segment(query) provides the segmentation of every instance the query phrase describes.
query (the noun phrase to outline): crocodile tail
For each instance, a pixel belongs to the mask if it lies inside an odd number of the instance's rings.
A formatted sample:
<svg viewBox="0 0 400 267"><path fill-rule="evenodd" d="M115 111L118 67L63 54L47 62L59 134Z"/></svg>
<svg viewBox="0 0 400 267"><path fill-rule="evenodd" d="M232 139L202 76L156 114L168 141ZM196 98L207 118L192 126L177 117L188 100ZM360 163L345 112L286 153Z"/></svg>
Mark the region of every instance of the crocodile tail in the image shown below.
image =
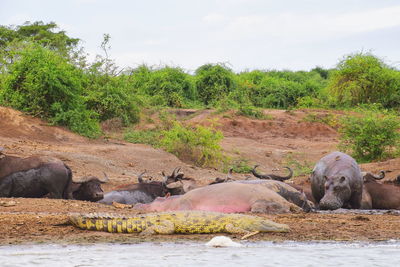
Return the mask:
<svg viewBox="0 0 400 267"><path fill-rule="evenodd" d="M87 226L83 216L81 215L72 215L70 216L69 217L69 222L74 226L83 229L87 229Z"/></svg>
<svg viewBox="0 0 400 267"><path fill-rule="evenodd" d="M83 215L80 214L76 215L69 215L69 221L72 225L81 229L87 230L91 230L102 231L113 233L126 233L141 232L146 229L145 222L138 222L134 218L115 217L108 215L103 215L95 214Z"/></svg>

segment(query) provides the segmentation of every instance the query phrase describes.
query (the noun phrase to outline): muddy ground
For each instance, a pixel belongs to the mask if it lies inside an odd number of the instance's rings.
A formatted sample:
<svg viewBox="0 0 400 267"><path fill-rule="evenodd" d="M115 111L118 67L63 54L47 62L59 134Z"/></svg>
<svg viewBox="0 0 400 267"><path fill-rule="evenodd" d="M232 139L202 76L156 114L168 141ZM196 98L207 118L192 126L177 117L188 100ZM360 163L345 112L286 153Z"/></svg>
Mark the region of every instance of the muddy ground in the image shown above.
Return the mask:
<svg viewBox="0 0 400 267"><path fill-rule="evenodd" d="M110 137L119 135L115 132L108 132L107 136L94 140L88 140L59 127L50 126L41 120L29 117L11 109L0 107L0 146L5 147L6 154L19 156L42 155L55 156L65 161L71 168L75 178L87 175L102 176L105 171L111 180L103 186L105 192L112 190L116 186L137 181L137 175L146 169L148 178L161 179L161 171L171 172L175 167L180 166L186 175L195 179L201 184L205 184L215 179L227 175L212 169L199 168L160 149L155 149L147 145L127 143ZM248 165L259 164L262 172L271 172L279 168L275 173L283 174L282 165L289 165L295 168L296 176L288 182L299 184L306 183L309 171L320 157L332 151L337 150L338 134L335 128L316 121L327 116L328 112L321 110L300 110L296 111L270 110L265 111L269 119L263 120L255 120L230 114L215 114L208 110L194 113L191 111L179 112L179 117L187 123L200 124L208 124L210 117L218 122L218 127L224 134L222 145L226 153L232 157L247 161ZM118 242L138 242L152 240L178 240L183 239L206 240L211 239L210 235L143 236L134 234L114 234L79 230L67 224L67 214L73 212L90 212L135 213L134 210L80 201L43 199L2 198L0 202L0 244L14 244L35 242L69 243ZM288 224L292 230L288 233L268 233L251 236L249 240L364 240L377 240L400 239L400 217L398 213L389 211L382 214L360 214L351 211L346 214L331 214L309 213L269 215L264 216L277 222ZM375 172L382 170L388 171L386 181L394 179L400 172L400 158L360 165L363 170ZM235 179L248 178L250 174L233 174ZM340 112L331 113L330 118L341 116ZM313 123L305 120L314 117Z"/></svg>

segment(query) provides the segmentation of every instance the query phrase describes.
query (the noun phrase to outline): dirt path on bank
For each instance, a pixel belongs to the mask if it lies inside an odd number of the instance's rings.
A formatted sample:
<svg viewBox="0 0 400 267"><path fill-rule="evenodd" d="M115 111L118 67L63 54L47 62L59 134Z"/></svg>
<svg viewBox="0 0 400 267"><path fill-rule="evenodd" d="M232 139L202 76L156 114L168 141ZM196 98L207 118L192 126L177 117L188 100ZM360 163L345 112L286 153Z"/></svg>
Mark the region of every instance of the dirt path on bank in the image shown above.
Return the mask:
<svg viewBox="0 0 400 267"><path fill-rule="evenodd" d="M11 109L0 107L0 146L5 147L6 154L24 157L37 154L55 156L66 162L72 168L74 177L89 175L102 176L105 171L111 180L102 187L106 193L116 186L137 181L137 175L147 169L147 176L157 180L161 179L161 171L171 172L175 167L180 166L186 175L195 179L201 184L205 184L215 179L227 175L212 169L203 169L181 161L173 155L146 145L132 144L117 140L101 138L97 140L90 140L76 135L62 128L49 126L41 120L29 117ZM335 129L318 122L308 122L303 119L311 114L324 117L328 112L303 110L298 111L266 110L269 120L257 120L229 115L216 115L209 111L201 112L187 119L187 123L200 124L207 124L210 118L217 119L218 127L224 134L222 145L226 153L233 157L247 161L249 165L260 164L260 171L268 172L286 165L292 165L297 173L305 173L325 154L335 150L338 142L338 136ZM78 201L42 199L0 199L0 244L11 244L33 242L69 242L73 243L102 242L139 242L145 240L198 239L210 240L210 235L184 235L144 237L138 235L112 234L79 230L65 223L69 212L98 212L129 213L134 211L93 203ZM400 216L392 213L378 215L358 214L325 214L304 213L300 214L263 215L279 223L287 223L291 228L290 233L278 234L260 234L250 238L256 240L377 240L400 239ZM361 165L363 170L375 172L382 170L389 171L385 180L393 180L400 172L400 158L386 161ZM300 183L305 182L309 176L305 174L294 178L288 182ZM250 174L234 174L235 179L247 178ZM340 111L333 114L340 117Z"/></svg>

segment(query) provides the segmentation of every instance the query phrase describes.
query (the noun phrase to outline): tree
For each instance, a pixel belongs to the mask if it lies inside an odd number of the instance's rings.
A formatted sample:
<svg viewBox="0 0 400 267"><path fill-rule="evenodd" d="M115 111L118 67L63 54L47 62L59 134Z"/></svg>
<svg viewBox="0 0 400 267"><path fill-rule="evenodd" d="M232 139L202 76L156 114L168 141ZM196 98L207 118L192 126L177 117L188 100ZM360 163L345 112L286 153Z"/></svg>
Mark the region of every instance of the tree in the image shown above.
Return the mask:
<svg viewBox="0 0 400 267"><path fill-rule="evenodd" d="M4 48L11 43L15 41L30 41L39 44L52 50L60 52L61 54L66 55L74 49L76 48L80 40L81 39L76 38L72 38L66 35L65 31L55 31L58 27L56 23L52 22L46 24L41 21L37 21L32 23L29 21L20 26L0 26L0 48Z"/></svg>

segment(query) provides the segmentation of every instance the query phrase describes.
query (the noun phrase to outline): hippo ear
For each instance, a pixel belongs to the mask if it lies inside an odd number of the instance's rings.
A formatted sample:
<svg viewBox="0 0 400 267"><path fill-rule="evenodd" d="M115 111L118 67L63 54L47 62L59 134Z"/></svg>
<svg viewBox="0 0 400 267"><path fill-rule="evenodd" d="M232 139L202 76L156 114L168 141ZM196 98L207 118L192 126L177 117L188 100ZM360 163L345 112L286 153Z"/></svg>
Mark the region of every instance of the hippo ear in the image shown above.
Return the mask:
<svg viewBox="0 0 400 267"><path fill-rule="evenodd" d="M347 178L343 176L340 178L340 182L343 183L346 179Z"/></svg>

